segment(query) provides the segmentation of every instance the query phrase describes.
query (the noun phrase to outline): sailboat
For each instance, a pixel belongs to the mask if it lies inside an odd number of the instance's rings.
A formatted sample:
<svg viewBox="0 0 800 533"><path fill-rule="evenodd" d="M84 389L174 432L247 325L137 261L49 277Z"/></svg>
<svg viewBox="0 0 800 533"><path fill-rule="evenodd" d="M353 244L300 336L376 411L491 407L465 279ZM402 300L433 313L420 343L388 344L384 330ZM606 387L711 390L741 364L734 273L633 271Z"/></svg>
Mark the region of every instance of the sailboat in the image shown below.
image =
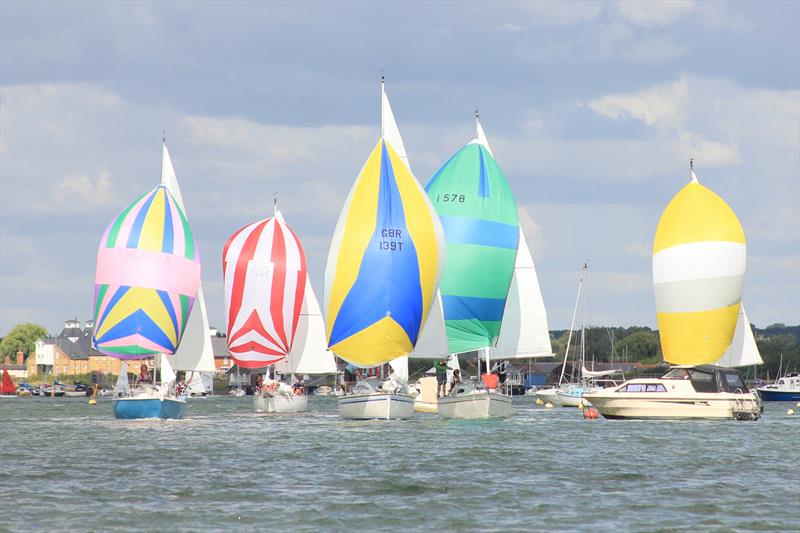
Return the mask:
<svg viewBox="0 0 800 533"><path fill-rule="evenodd" d="M545 311L532 257L519 224L516 203L505 176L496 162L476 111L476 137L448 160L434 175L425 188L441 220L445 233L447 260L434 315L413 358L450 357L480 350L486 372L477 383L466 384L446 397L438 398L437 413L444 418L478 418L510 415L512 394L495 383L496 377L490 374L492 361L552 355Z"/></svg>
<svg viewBox="0 0 800 533"><path fill-rule="evenodd" d="M292 351L308 284L305 254L298 238L287 224L276 205L274 217L257 221L235 232L225 244L223 255L223 268L227 325L227 348L238 367L252 369L273 366L286 358ZM275 373L254 396L255 411L280 412L297 412L307 410L308 397L305 393L277 380Z"/></svg>
<svg viewBox="0 0 800 533"><path fill-rule="evenodd" d="M165 357L173 371L185 373L187 387L185 393L187 397L196 396L203 396L213 390L213 376L216 369L214 362L213 350L209 333L208 318L201 279L194 304L180 344L174 355ZM188 216L183 199L181 191L166 143L162 138L162 185L167 187L188 220Z"/></svg>
<svg viewBox="0 0 800 533"><path fill-rule="evenodd" d="M634 379L613 388L584 395L606 418L651 418L758 419L763 409L757 393L748 389L735 368L763 363L751 332L741 299L746 263L746 243L743 229L735 214L725 201L699 182L690 161L690 182L675 195L662 214L654 238L653 277L662 351L665 361L676 366L660 379Z"/></svg>
<svg viewBox="0 0 800 533"><path fill-rule="evenodd" d="M201 267L196 242L184 213L173 193L162 183L136 200L122 211L110 224L102 237L98 252L95 289L93 345L102 353L122 359L144 359L174 354L180 345L200 284ZM181 418L185 409L185 400L175 396L168 384L140 387L132 396L116 398L113 403L115 418ZM169 362L162 362L162 374L169 368Z"/></svg>
<svg viewBox="0 0 800 533"><path fill-rule="evenodd" d="M354 184L342 209L334 234L326 267L324 304L328 347L338 356L358 368L370 368L389 363L393 371L389 379L380 383L375 379L359 381L352 391L338 398L339 412L343 418L361 419L380 418L404 418L412 415L414 399L408 392L408 354L413 351L434 299L444 262L444 241L441 226L431 203L409 168L404 146L391 109L381 76L381 137L369 156Z"/></svg>
<svg viewBox="0 0 800 533"><path fill-rule="evenodd" d="M16 386L13 381L5 366L4 365L2 373L2 381L0 381L0 398L16 398Z"/></svg>

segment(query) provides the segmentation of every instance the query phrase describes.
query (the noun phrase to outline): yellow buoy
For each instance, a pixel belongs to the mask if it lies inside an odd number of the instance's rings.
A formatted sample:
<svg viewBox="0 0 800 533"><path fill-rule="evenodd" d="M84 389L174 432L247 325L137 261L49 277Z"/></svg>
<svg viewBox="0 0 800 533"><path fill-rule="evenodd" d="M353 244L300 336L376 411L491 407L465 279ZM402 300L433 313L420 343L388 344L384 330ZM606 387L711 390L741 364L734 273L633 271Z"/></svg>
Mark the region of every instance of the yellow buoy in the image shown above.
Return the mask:
<svg viewBox="0 0 800 533"><path fill-rule="evenodd" d="M579 410L583 410L585 406L584 405L582 401L581 403L579 403L577 407L578 407Z"/></svg>
<svg viewBox="0 0 800 533"><path fill-rule="evenodd" d="M91 398L88 402L89 405L95 405L97 403L96 400L97 399Z"/></svg>
<svg viewBox="0 0 800 533"><path fill-rule="evenodd" d="M790 416L794 414L794 410L790 408L790 409L787 410L787 415L791 415Z"/></svg>
<svg viewBox="0 0 800 533"><path fill-rule="evenodd" d="M796 406L799 407L800 407L800 402L798 402Z"/></svg>
<svg viewBox="0 0 800 533"><path fill-rule="evenodd" d="M535 404L540 405L544 404L543 403L543 402L540 398L536 398L535 403Z"/></svg>
<svg viewBox="0 0 800 533"><path fill-rule="evenodd" d="M553 404L549 402L548 401L545 405L545 408L549 408L548 409L553 407Z"/></svg>

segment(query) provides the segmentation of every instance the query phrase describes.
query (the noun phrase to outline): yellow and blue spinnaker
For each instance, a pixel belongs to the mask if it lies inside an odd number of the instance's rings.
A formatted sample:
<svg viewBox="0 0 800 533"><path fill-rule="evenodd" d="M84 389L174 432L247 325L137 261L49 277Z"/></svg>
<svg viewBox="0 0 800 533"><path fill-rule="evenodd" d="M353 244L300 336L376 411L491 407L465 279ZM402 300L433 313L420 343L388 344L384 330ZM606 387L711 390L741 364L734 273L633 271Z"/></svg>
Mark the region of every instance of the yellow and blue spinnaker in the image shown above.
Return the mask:
<svg viewBox="0 0 800 533"><path fill-rule="evenodd" d="M328 346L338 356L357 366L372 367L410 353L414 347L432 304L444 263L444 241L441 225L426 194L409 169L392 147L381 139L368 158L347 199L336 227L326 269L325 284L325 312Z"/></svg>

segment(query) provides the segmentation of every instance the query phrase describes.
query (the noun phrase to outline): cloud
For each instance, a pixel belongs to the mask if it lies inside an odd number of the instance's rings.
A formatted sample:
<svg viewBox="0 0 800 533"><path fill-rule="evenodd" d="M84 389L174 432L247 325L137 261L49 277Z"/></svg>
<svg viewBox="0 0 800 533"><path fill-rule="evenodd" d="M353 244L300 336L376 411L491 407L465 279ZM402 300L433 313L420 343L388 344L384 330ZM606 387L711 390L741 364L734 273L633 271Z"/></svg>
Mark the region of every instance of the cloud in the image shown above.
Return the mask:
<svg viewBox="0 0 800 533"><path fill-rule="evenodd" d="M592 100L588 104L589 108L600 114L614 119L627 118L639 119L648 125L662 125L675 128L681 125L685 120L685 111L686 103L689 97L689 89L686 77L671 83L654 86L638 92L623 94L613 94Z"/></svg>
<svg viewBox="0 0 800 533"><path fill-rule="evenodd" d="M76 175L70 175L63 178L56 184L53 200L56 205L67 206L74 205L73 202L77 201L82 204L88 206L101 206L106 205L115 199L116 196L112 189L108 171L104 170L95 180L84 174Z"/></svg>
<svg viewBox="0 0 800 533"><path fill-rule="evenodd" d="M676 0L662 1L640 0L621 0L612 4L611 10L613 14L635 25L649 28L656 27L669 26L696 9L696 3L692 0Z"/></svg>

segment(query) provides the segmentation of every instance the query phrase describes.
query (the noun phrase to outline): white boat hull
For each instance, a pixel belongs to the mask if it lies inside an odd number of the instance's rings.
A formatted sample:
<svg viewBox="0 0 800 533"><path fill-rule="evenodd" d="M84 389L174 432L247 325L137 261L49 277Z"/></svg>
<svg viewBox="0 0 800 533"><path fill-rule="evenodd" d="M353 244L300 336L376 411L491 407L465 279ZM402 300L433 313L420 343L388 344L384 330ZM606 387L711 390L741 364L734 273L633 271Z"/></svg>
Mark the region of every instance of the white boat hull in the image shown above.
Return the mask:
<svg viewBox="0 0 800 533"><path fill-rule="evenodd" d="M558 404L565 407L579 407L582 403L584 406L589 405L589 401L582 396L571 395L564 393L565 392L557 391Z"/></svg>
<svg viewBox="0 0 800 533"><path fill-rule="evenodd" d="M719 393L718 397L681 397L659 399L653 398L609 398L592 395L590 399L593 406L597 408L604 417L612 419L735 419L741 417L736 413L749 413L751 417L756 418L760 416L759 402L750 395L736 395L729 393Z"/></svg>
<svg viewBox="0 0 800 533"><path fill-rule="evenodd" d="M481 390L444 397L438 399L438 413L441 418L473 419L496 417L510 417L512 402L511 396L494 391Z"/></svg>
<svg viewBox="0 0 800 533"><path fill-rule="evenodd" d="M338 404L340 415L346 419L383 419L406 418L413 416L415 400L410 394L401 394L377 392L370 393L350 394L338 398Z"/></svg>
<svg viewBox="0 0 800 533"><path fill-rule="evenodd" d="M254 408L256 412L281 413L302 412L308 409L308 395L293 395L277 394L273 396L266 396L254 395Z"/></svg>
<svg viewBox="0 0 800 533"><path fill-rule="evenodd" d="M436 402L426 401L416 398L414 404L414 411L418 412L429 413L438 413L438 405Z"/></svg>
<svg viewBox="0 0 800 533"><path fill-rule="evenodd" d="M541 400L544 403L550 403L553 405L560 405L556 388L548 388L546 389L542 389L535 392L536 398Z"/></svg>

